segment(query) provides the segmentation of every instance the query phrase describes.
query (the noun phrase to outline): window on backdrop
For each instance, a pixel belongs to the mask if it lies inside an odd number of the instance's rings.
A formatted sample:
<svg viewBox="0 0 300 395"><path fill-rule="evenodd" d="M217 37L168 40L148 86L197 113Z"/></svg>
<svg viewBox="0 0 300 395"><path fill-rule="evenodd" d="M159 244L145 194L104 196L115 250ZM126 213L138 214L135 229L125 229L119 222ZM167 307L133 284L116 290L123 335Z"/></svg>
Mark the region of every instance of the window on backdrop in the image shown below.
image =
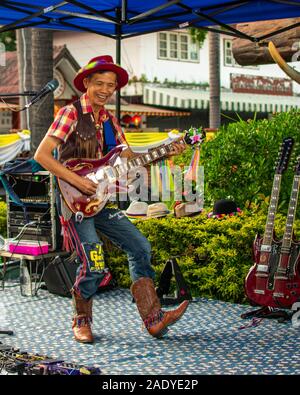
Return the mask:
<svg viewBox="0 0 300 395"><path fill-rule="evenodd" d="M188 33L176 32L158 32L158 58L160 59L175 60L191 62L199 62L199 46L197 43L193 43L191 37Z"/></svg>
<svg viewBox="0 0 300 395"><path fill-rule="evenodd" d="M236 61L233 54L232 45L232 39L224 39L223 42L223 48L224 62L224 66L236 67L238 68L243 67L239 64ZM258 69L258 66L252 65L247 65L247 66L243 66L250 69Z"/></svg>

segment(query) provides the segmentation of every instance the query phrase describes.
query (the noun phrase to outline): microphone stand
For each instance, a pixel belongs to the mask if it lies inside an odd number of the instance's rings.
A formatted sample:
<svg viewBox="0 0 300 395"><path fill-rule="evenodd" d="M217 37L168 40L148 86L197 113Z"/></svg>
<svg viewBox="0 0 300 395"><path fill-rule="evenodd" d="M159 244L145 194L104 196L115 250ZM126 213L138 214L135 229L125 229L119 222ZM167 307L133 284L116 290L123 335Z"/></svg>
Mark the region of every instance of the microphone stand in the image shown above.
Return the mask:
<svg viewBox="0 0 300 395"><path fill-rule="evenodd" d="M0 98L6 98L24 96L34 96L38 95L38 92L34 91L25 91L22 93L14 93L0 94ZM13 335L14 333L13 331L9 330L0 330L0 335L2 334ZM25 106L25 107L20 110L21 111L22 111L27 108L30 108Z"/></svg>
<svg viewBox="0 0 300 395"><path fill-rule="evenodd" d="M4 265L2 271L2 290L4 290L4 285L6 269L5 259L4 261ZM12 335L15 333L11 330L0 330L0 335ZM1 345L1 341L0 343Z"/></svg>
<svg viewBox="0 0 300 395"><path fill-rule="evenodd" d="M34 91L25 91L22 93L12 93L0 94L0 98L16 97L21 96L33 96L37 95L38 92Z"/></svg>
<svg viewBox="0 0 300 395"><path fill-rule="evenodd" d="M37 95L39 93L35 91L25 91L22 93L10 93L0 94L0 98L2 99L7 98L12 98L22 96L32 97ZM19 110L19 112L20 112L26 109L26 106ZM13 103L9 103L7 104L11 104Z"/></svg>
<svg viewBox="0 0 300 395"><path fill-rule="evenodd" d="M25 91L22 93L16 93L4 94L0 94L0 98L18 97L19 96L35 96L37 93L33 91ZM15 333L11 330L0 330L0 335L4 334L8 335L12 335Z"/></svg>

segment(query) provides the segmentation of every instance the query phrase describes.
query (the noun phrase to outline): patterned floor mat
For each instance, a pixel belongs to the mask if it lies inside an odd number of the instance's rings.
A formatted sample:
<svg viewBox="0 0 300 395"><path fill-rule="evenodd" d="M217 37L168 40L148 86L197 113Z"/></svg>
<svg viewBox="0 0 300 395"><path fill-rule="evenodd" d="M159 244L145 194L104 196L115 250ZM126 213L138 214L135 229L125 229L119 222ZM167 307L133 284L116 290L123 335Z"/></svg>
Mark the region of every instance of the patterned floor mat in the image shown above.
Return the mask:
<svg viewBox="0 0 300 395"><path fill-rule="evenodd" d="M18 348L22 351L43 354L69 362L100 367L103 374L114 375L156 375L173 374L188 375L192 374L203 375L296 375L300 374L300 328L295 328L290 321L280 323L273 319L263 319L258 326L247 326L250 320L243 320L240 316L252 307L199 298L193 301L182 319L172 327L163 339L155 339L149 336L146 331L141 329L141 320L128 290L117 289L96 295L94 303L94 320L93 331L97 339L93 345L85 345L75 342L72 337L71 324L72 307L70 299L51 294L41 289L37 297L22 297L18 287L11 287L0 291L0 329L10 329L14 331L14 336L0 335L1 342Z"/></svg>

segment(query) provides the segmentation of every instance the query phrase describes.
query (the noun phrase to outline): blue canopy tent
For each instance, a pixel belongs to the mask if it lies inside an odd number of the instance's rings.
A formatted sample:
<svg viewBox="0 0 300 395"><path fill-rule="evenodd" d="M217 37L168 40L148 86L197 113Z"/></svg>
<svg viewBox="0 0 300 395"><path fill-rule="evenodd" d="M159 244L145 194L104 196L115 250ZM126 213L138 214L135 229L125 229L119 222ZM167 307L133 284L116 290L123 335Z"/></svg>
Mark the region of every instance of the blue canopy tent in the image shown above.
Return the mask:
<svg viewBox="0 0 300 395"><path fill-rule="evenodd" d="M138 35L164 30L177 28L198 27L215 32L224 33L260 43L274 35L297 26L295 24L267 35L256 37L250 36L239 31L230 25L237 23L244 22L289 18L300 16L300 0L267 0L263 1L255 0L168 0L153 0L149 1L133 0L71 0L65 1L49 0L0 0L0 32L30 27L60 30L66 30L83 31L103 35L117 40L116 62L120 64L121 40ZM120 116L120 97L118 91L116 113Z"/></svg>

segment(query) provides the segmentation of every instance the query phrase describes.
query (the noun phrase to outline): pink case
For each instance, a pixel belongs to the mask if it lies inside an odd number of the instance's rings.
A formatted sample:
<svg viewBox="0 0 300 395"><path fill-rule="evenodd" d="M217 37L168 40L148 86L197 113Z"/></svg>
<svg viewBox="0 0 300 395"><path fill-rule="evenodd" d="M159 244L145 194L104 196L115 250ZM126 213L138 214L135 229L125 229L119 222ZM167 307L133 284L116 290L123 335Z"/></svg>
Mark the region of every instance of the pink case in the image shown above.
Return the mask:
<svg viewBox="0 0 300 395"><path fill-rule="evenodd" d="M43 254L47 254L49 250L49 247L48 242L40 241L42 242L28 241L13 241L9 243L9 251L12 253L24 254L29 255L34 255L34 256Z"/></svg>

